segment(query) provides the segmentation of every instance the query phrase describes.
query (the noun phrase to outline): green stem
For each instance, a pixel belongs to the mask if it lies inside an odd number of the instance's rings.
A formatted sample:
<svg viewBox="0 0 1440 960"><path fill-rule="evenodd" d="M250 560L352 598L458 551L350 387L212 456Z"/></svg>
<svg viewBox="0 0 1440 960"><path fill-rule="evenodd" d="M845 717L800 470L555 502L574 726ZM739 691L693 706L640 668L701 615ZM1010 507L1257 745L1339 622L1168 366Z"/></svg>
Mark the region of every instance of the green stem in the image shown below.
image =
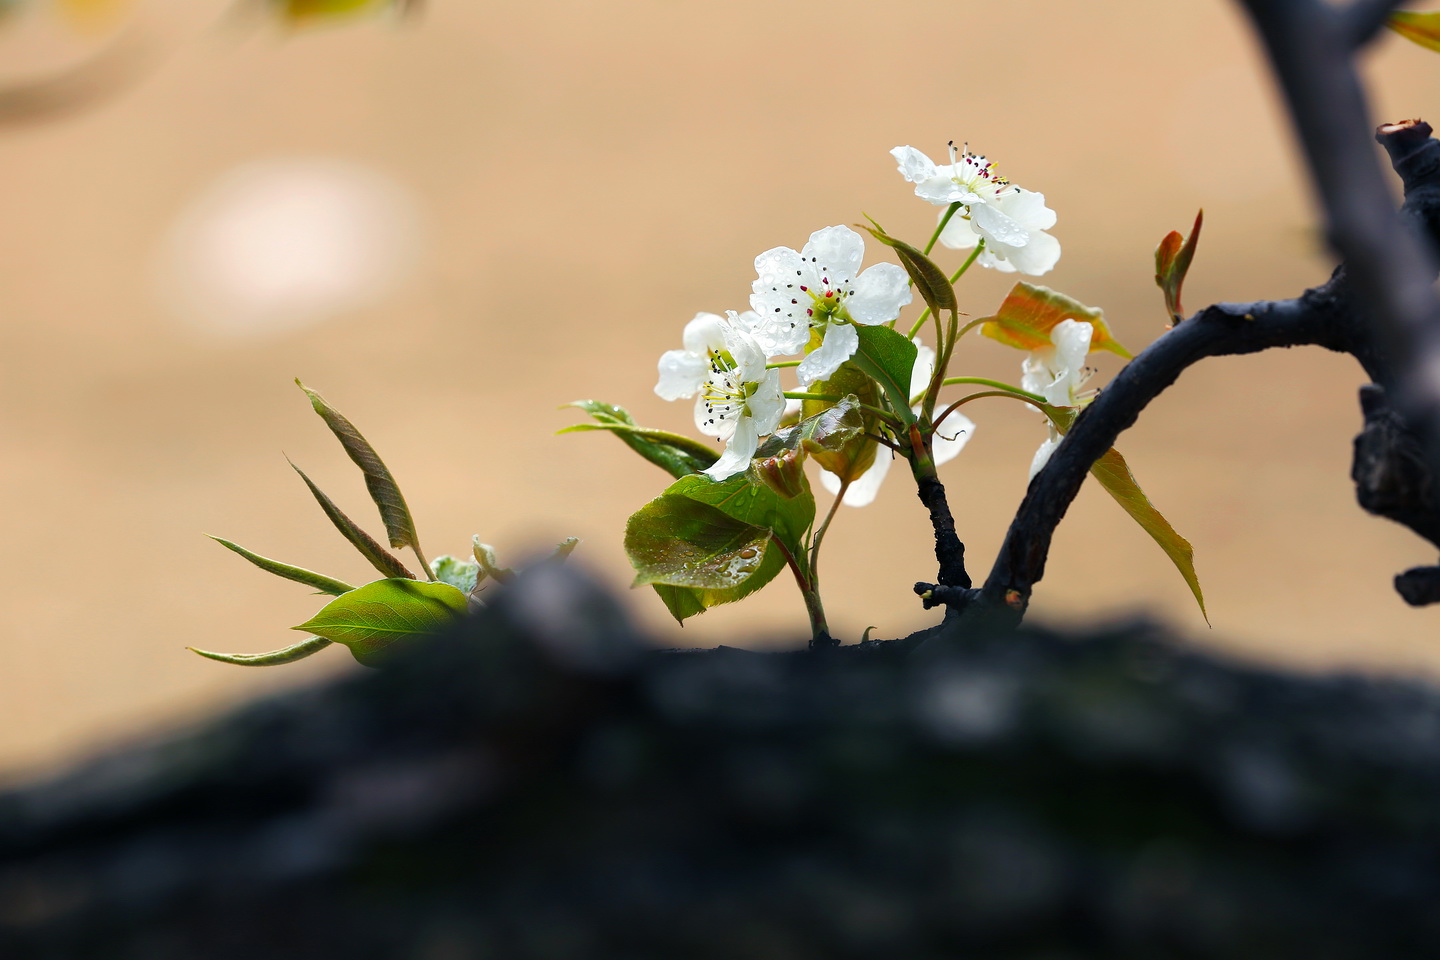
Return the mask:
<svg viewBox="0 0 1440 960"><path fill-rule="evenodd" d="M812 636L809 646L811 650L839 645L829 634L822 602L813 576L802 570L801 565L778 537L771 536L771 544L781 552L791 570L804 599L812 630Z"/></svg>
<svg viewBox="0 0 1440 960"><path fill-rule="evenodd" d="M774 369L794 367L798 366L802 361L795 360L797 361L775 361L766 364L766 369Z"/></svg>
<svg viewBox="0 0 1440 960"><path fill-rule="evenodd" d="M949 415L957 410L962 406L976 399L991 397L1000 397L1018 400L1032 405L1045 412L1046 404L1031 395L1006 391L986 391L968 395L954 402L943 411L940 416L933 421L933 429L938 430L940 425Z"/></svg>
<svg viewBox="0 0 1440 960"><path fill-rule="evenodd" d="M963 204L956 202L950 205L941 219L937 227L922 252L927 256L930 254L943 231L958 210Z"/></svg>
<svg viewBox="0 0 1440 960"><path fill-rule="evenodd" d="M1004 382L985 378L971 377L953 377L942 380L942 386L957 385L970 385L987 386L1019 396L1036 403L1046 403L1045 397Z"/></svg>
<svg viewBox="0 0 1440 960"><path fill-rule="evenodd" d="M952 287L968 270L986 245L982 237L972 252L957 271L948 279ZM929 316L930 312L927 306L912 327L908 337L913 338Z"/></svg>
<svg viewBox="0 0 1440 960"><path fill-rule="evenodd" d="M810 553L810 577L812 584L818 585L818 555L822 541L844 498L852 481L848 479L842 479L840 489L836 495L832 504L823 521L816 531L812 543Z"/></svg>

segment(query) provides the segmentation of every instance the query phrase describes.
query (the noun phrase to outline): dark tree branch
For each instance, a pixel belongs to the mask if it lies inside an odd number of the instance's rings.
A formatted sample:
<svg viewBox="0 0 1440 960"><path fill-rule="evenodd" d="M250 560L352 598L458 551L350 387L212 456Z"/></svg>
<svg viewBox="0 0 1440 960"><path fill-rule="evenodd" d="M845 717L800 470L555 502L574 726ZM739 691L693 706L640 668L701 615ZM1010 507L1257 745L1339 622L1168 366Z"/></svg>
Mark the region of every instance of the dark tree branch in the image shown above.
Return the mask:
<svg viewBox="0 0 1440 960"><path fill-rule="evenodd" d="M1371 41L1384 26L1389 14L1401 5L1404 0L1352 0L1347 7L1333 13L1342 20L1341 28L1352 48L1359 48Z"/></svg>
<svg viewBox="0 0 1440 960"><path fill-rule="evenodd" d="M1193 364L1208 357L1254 353L1271 348L1311 344L1342 352L1355 353L1342 271L1327 284L1291 301L1211 305L1169 331L1129 363L1076 421L1047 464L1032 480L981 594L987 607L1022 614L1033 586L1042 577L1053 534L1093 464L1138 417L1141 411Z"/></svg>
<svg viewBox="0 0 1440 960"><path fill-rule="evenodd" d="M1386 384L1399 411L1423 439L1431 466L1440 466L1440 301L1434 289L1436 259L1433 245L1415 231L1405 228L1391 203L1382 171L1368 142L1372 123L1352 58L1351 22L1321 0L1240 0L1254 22L1286 100L1325 218L1329 242L1346 264L1357 299L1365 307L1381 349L1396 359L1396 383ZM1364 7L1351 7L1359 21Z"/></svg>
<svg viewBox="0 0 1440 960"><path fill-rule="evenodd" d="M1241 0L1254 19L1284 90L1322 202L1330 240L1344 262L1330 281L1295 300L1211 306L1178 325L1135 358L1079 418L1027 491L987 580L968 610L1015 621L1022 617L1034 585L1042 578L1053 534L1093 464L1138 417L1141 411L1190 365L1207 357L1252 353L1275 347L1316 345L1353 355L1378 386L1367 407L1367 432L1357 439L1355 478L1362 505L1440 544L1440 519L1432 490L1440 461L1440 303L1433 288L1436 271L1432 242L1440 235L1440 145L1430 139L1431 128L1419 120L1387 125L1377 133L1405 187L1405 204L1396 213L1366 135L1367 111L1350 56L1357 37L1374 34L1394 4L1361 0L1340 11L1316 0ZM1397 578L1396 587L1410 603L1440 601L1440 568L1418 568ZM1384 413L1371 413L1376 397L1386 398Z"/></svg>

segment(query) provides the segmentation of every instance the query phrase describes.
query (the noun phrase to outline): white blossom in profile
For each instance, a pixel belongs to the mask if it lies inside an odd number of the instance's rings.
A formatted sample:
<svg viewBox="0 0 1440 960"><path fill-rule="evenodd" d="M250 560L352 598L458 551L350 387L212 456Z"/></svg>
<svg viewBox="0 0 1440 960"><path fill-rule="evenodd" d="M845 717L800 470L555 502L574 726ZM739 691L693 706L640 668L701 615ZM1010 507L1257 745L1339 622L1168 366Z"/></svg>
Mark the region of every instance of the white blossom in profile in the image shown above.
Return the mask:
<svg viewBox="0 0 1440 960"><path fill-rule="evenodd" d="M895 147L891 152L906 180L916 184L915 194L930 203L948 208L952 204L962 204L940 234L940 243L952 249L971 250L983 239L986 244L976 262L1001 272L1017 272L1038 277L1055 267L1060 255L1060 242L1046 232L1056 223L1056 213L1046 205L1044 195L1018 187L998 174L995 163L950 144L950 164L938 165L920 151L908 145Z"/></svg>

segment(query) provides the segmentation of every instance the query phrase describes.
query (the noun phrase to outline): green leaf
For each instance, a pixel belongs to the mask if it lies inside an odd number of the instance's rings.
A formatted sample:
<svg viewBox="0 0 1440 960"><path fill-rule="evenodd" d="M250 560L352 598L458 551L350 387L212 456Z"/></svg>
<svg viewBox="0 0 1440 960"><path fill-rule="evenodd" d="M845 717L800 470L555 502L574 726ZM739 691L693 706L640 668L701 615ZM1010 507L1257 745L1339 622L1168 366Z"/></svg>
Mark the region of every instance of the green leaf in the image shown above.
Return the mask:
<svg viewBox="0 0 1440 960"><path fill-rule="evenodd" d="M311 637L289 647L260 654L230 654L213 652L192 647L186 648L203 657L221 662L244 666L271 666L293 662L309 656L330 645L332 641L319 637Z"/></svg>
<svg viewBox="0 0 1440 960"><path fill-rule="evenodd" d="M1009 346L1024 350L1033 350L1051 346L1051 330L1066 318L1091 323L1093 330L1090 351L1107 350L1129 360L1131 354L1113 338L1099 308L1088 307L1065 295L1046 287L1020 282L1012 289L995 316L986 318L981 329L983 334Z"/></svg>
<svg viewBox="0 0 1440 960"><path fill-rule="evenodd" d="M1090 472L1123 509L1149 534L1171 560L1191 590L1208 625L1202 591L1194 565L1192 545L1174 529L1143 492L1134 478L1125 460L1116 449L1111 448L1092 465Z"/></svg>
<svg viewBox="0 0 1440 960"><path fill-rule="evenodd" d="M481 572L481 580L488 577L500 583L507 583L515 579L516 573L512 568L499 566L497 557L493 547L480 541L479 536L475 534L472 538L472 552Z"/></svg>
<svg viewBox="0 0 1440 960"><path fill-rule="evenodd" d="M347 540L381 573L387 577L394 578L412 579L413 575L402 563L356 524L336 506L330 498L322 492L298 466L291 462L292 467L304 481L327 516Z"/></svg>
<svg viewBox="0 0 1440 960"><path fill-rule="evenodd" d="M545 564L563 564L580 543L580 539L572 536L564 539L555 547L551 554L539 562Z"/></svg>
<svg viewBox="0 0 1440 960"><path fill-rule="evenodd" d="M1173 231L1163 238L1155 253L1156 267L1155 281L1160 288L1172 323L1179 323L1185 318L1181 301L1181 289L1194 255L1203 220L1203 208L1197 215L1192 231L1188 238L1184 237L1177 231Z"/></svg>
<svg viewBox="0 0 1440 960"><path fill-rule="evenodd" d="M810 496L784 499L765 487L754 483L742 474L717 482L704 474L681 478L666 489L665 494L679 495L715 507L733 519L756 526L772 530L788 551L795 555L802 552L804 537L816 517L814 499Z"/></svg>
<svg viewBox="0 0 1440 960"><path fill-rule="evenodd" d="M477 561L462 559L449 555L441 555L430 563L436 580L453 586L467 594L474 590L481 575L480 567Z"/></svg>
<svg viewBox="0 0 1440 960"><path fill-rule="evenodd" d="M704 612L708 607L727 602L727 599L698 590L661 584L651 584L654 590L674 618L681 624L690 617Z"/></svg>
<svg viewBox="0 0 1440 960"><path fill-rule="evenodd" d="M428 575L429 565L421 551L413 520L402 493L390 472L373 448L348 419L330 405L317 393L307 387L297 378L295 382L308 395L313 407L340 442L352 461L362 470L367 488L382 517L391 548L409 547L414 550Z"/></svg>
<svg viewBox="0 0 1440 960"><path fill-rule="evenodd" d="M231 541L218 537L210 536L211 539L248 560L261 569L288 580L311 586L321 593L336 596L354 589L352 585L306 569L285 564L256 554Z"/></svg>
<svg viewBox="0 0 1440 960"><path fill-rule="evenodd" d="M293 627L347 646L361 664L374 665L382 660L384 653L395 645L441 634L467 612L468 604L464 593L449 584L409 579L388 579L372 582L333 600L307 622Z"/></svg>
<svg viewBox="0 0 1440 960"><path fill-rule="evenodd" d="M272 5L276 7L283 18L295 25L307 25L361 15L378 13L393 9L407 13L415 4L415 0L271 0Z"/></svg>
<svg viewBox="0 0 1440 960"><path fill-rule="evenodd" d="M659 497L632 516L626 530L626 550L642 582L650 582L677 620L683 620L712 606L741 599L765 585L787 565L786 553L804 564L803 538L814 520L816 502L808 491L789 500L741 475L717 483L701 473L677 480ZM745 576L733 585L724 586L727 568ZM694 576L712 578L697 581L687 573L686 563L696 568ZM756 550L757 556L741 556L748 549Z"/></svg>
<svg viewBox="0 0 1440 960"><path fill-rule="evenodd" d="M1209 623L1202 591L1194 565L1193 546L1171 526L1140 488L1122 455L1113 446L1091 465L1090 472L1111 496L1163 550L1178 570L1193 594L1204 618ZM1078 414L1078 410L1045 404L1041 408L1062 434L1066 433Z"/></svg>
<svg viewBox="0 0 1440 960"><path fill-rule="evenodd" d="M707 445L681 435L637 426L629 413L622 407L593 400L581 400L565 405L585 410L596 419L597 423L576 424L558 431L562 433L607 430L612 432L649 462L656 464L676 478L702 471L715 463L720 455Z"/></svg>
<svg viewBox="0 0 1440 960"><path fill-rule="evenodd" d="M862 436L867 429L873 429L874 417L863 414L858 400L853 394L837 402L823 401L805 401L805 408L818 410L794 426L781 430L759 444L749 469L756 479L787 500L810 490L802 464L807 456L813 456L820 465L845 479L848 471L857 476L873 463L877 443ZM811 386L815 392L830 394L832 386L839 390L850 378L842 377L847 371L873 394L876 389L872 380L851 365L845 364L831 380Z"/></svg>
<svg viewBox="0 0 1440 960"><path fill-rule="evenodd" d="M775 548L772 531L733 518L716 507L674 494L664 494L638 510L627 522L624 546L637 575L633 585L651 584L679 622L714 606L742 599L770 582L787 565L782 551Z"/></svg>
<svg viewBox="0 0 1440 960"><path fill-rule="evenodd" d="M1429 50L1440 52L1440 13L1420 13L1405 11L1397 11L1389 15L1386 25L1392 30L1409 40Z"/></svg>
<svg viewBox="0 0 1440 960"><path fill-rule="evenodd" d="M909 388L917 352L916 345L903 335L885 326L856 324L855 328L859 337L858 349L850 361L875 380L890 399L892 407L903 418L911 417Z"/></svg>
<svg viewBox="0 0 1440 960"><path fill-rule="evenodd" d="M637 571L635 585L662 584L714 591L731 591L758 572L771 548L771 531L736 520L717 508L677 495L663 495L639 510L627 524L625 546Z"/></svg>
<svg viewBox="0 0 1440 960"><path fill-rule="evenodd" d="M905 242L888 236L876 223L875 227L864 227L879 241L895 250L898 257L934 316L938 317L942 311L958 312L956 296L952 285L944 272L920 250Z"/></svg>

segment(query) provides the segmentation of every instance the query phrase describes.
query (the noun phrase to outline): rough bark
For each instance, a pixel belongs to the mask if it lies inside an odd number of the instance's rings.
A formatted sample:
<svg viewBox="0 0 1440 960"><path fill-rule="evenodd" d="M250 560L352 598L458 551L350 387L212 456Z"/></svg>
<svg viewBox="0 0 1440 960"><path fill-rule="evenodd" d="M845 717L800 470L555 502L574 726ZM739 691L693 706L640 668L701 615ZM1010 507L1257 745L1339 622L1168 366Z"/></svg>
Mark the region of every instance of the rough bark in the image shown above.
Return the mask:
<svg viewBox="0 0 1440 960"><path fill-rule="evenodd" d="M56 779L0 795L0 955L9 960L219 960L347 958L575 960L844 960L848 958L1081 958L1432 957L1440 935L1440 695L1430 687L1368 678L1297 676L1227 663L1179 647L1144 625L1064 636L1029 629L914 649L917 638L812 652L658 651L645 646L607 597L553 569L521 582L459 636L414 649L386 669L261 701L192 733L116 752Z"/></svg>

